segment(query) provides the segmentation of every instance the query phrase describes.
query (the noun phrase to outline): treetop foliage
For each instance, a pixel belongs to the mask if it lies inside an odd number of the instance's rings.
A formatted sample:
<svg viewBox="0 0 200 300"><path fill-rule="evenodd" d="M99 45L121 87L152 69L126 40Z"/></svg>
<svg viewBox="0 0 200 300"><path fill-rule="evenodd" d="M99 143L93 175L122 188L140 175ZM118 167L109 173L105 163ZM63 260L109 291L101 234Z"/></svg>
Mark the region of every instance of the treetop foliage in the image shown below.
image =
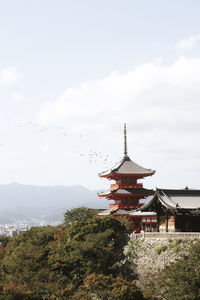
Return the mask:
<svg viewBox="0 0 200 300"><path fill-rule="evenodd" d="M86 220L86 219L95 217L97 215L98 211L97 209L92 209L82 206L84 207L80 207L69 210L66 211L64 215L64 223L65 225L69 225L75 222Z"/></svg>
<svg viewBox="0 0 200 300"><path fill-rule="evenodd" d="M82 286L78 290L70 299L77 300L82 299L86 299L90 300L94 299L107 300L143 300L144 298L142 294L136 286L134 282L128 282L123 278L119 276L114 278L111 274L106 276L102 274L97 275L95 274L90 274L85 278Z"/></svg>

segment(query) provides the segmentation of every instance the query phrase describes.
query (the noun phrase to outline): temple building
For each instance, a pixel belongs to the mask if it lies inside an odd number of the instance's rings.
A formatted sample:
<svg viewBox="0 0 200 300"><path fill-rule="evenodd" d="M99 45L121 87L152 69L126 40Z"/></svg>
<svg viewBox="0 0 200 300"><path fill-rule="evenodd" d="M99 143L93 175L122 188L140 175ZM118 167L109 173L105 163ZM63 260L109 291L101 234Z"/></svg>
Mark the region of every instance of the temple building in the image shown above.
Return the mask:
<svg viewBox="0 0 200 300"><path fill-rule="evenodd" d="M145 178L145 177L154 175L156 171L141 167L130 159L127 152L127 142L126 125L124 125L124 155L121 161L116 165L110 169L99 174L100 177L115 181L115 183L111 185L109 190L101 193L99 193L99 197L105 197L109 200L113 200L114 204L109 204L109 209L99 213L98 216L112 215L115 217L125 216L132 221L133 228L133 232L138 233L142 231L151 232L200 232L200 190L186 189L156 189L156 191L144 188L142 183L137 181ZM142 203L139 201L150 198L148 202Z"/></svg>
<svg viewBox="0 0 200 300"><path fill-rule="evenodd" d="M157 232L200 232L200 190L189 189L186 187L185 189L181 189L177 190L173 189L157 189L153 198L141 207L140 212L153 212L157 214Z"/></svg>
<svg viewBox="0 0 200 300"><path fill-rule="evenodd" d="M144 188L142 183L137 181L145 178L145 177L154 175L155 171L150 169L146 169L132 161L129 157L127 151L127 144L126 123L124 126L124 155L121 161L116 165L110 169L99 174L100 177L115 181L115 183L111 185L109 190L105 192L99 193L99 197L105 197L109 200L113 200L114 204L109 204L109 209L103 212L99 213L99 216L107 215L111 214L117 217L120 216L126 216L132 220L133 226L133 231L138 232L142 229L148 231L155 231L157 228L157 220L155 212L138 212L137 209L143 205L140 201L141 200L154 195L154 191L149 189Z"/></svg>

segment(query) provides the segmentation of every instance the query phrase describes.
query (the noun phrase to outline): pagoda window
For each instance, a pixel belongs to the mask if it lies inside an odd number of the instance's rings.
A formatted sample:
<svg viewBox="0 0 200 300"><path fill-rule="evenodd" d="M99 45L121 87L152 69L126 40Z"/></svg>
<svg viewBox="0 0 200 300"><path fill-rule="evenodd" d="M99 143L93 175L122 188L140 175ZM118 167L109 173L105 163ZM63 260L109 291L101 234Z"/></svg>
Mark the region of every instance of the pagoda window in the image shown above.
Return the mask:
<svg viewBox="0 0 200 300"><path fill-rule="evenodd" d="M157 218L152 217L151 220L151 222L156 223L157 223Z"/></svg>

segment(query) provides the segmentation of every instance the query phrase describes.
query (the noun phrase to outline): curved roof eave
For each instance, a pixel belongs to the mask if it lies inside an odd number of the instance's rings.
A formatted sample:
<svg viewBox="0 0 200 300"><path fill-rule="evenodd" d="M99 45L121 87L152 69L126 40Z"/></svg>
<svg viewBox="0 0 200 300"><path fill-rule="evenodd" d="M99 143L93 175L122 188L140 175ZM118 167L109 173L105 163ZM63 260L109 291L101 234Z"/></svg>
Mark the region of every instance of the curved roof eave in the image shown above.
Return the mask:
<svg viewBox="0 0 200 300"><path fill-rule="evenodd" d="M155 198L157 195L157 191L156 191L152 199L151 199L146 203L144 205L137 209L138 211L141 210L141 211L147 208L154 202Z"/></svg>
<svg viewBox="0 0 200 300"><path fill-rule="evenodd" d="M170 208L168 209L173 209L177 207L173 207L167 204L161 197L159 193L160 191L161 190L156 188L155 194L154 195L152 199L151 199L141 207L137 210L141 210L141 211L150 207L151 204L155 201L156 197L158 197L160 202L166 207Z"/></svg>
<svg viewBox="0 0 200 300"><path fill-rule="evenodd" d="M160 191L161 192L163 193L165 197L169 198L164 192L162 189L156 189L155 195L154 195L152 199L151 199L140 208L137 210L141 210L141 211L145 209L148 209L153 202L154 202L157 196L162 205L171 210L184 210L184 208L182 208L178 206L177 208L176 203L174 203L174 206L170 205L163 199L162 195L160 195ZM173 200L171 199L168 201L173 202ZM187 211L188 209L188 208L186 209Z"/></svg>
<svg viewBox="0 0 200 300"><path fill-rule="evenodd" d="M110 169L100 173L99 174L100 177L105 177L110 175L114 173L114 174L118 175L127 175L150 176L154 174L155 174L155 170L148 169L144 168L141 166L132 161L129 157L124 157L120 162Z"/></svg>
<svg viewBox="0 0 200 300"><path fill-rule="evenodd" d="M102 177L108 175L112 173L121 166L121 165L124 161L124 157L122 160L121 158L121 161L111 168L103 172L99 173L99 176Z"/></svg>

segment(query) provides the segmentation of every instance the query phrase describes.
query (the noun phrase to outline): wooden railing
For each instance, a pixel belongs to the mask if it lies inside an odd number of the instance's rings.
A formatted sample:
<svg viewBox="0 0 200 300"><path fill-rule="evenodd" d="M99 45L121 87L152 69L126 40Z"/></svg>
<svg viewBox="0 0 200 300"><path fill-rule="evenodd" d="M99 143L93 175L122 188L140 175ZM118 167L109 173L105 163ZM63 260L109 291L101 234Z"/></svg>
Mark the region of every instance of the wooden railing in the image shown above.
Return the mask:
<svg viewBox="0 0 200 300"><path fill-rule="evenodd" d="M112 190L120 188L124 189L122 188L142 188L143 186L143 184L139 183L118 183L114 184L111 184L110 189Z"/></svg>
<svg viewBox="0 0 200 300"><path fill-rule="evenodd" d="M171 238L182 238L199 239L200 237L200 232L140 232L142 233L134 234L135 233L130 234L130 239L144 239L149 238L154 239Z"/></svg>
<svg viewBox="0 0 200 300"><path fill-rule="evenodd" d="M135 204L127 202L125 203L120 203L110 204L109 207L111 210L114 209L136 209L142 206L144 204L140 203Z"/></svg>

